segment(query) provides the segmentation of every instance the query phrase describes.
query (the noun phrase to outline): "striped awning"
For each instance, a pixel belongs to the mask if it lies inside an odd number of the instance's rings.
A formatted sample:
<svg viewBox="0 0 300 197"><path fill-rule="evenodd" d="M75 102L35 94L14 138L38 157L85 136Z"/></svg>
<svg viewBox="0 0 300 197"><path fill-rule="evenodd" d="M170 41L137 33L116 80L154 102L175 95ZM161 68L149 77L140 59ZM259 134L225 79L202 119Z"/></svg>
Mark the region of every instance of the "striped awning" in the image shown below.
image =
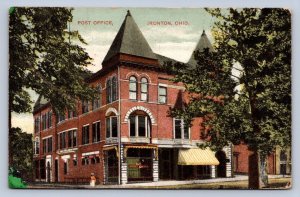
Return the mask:
<svg viewBox="0 0 300 197"><path fill-rule="evenodd" d="M158 157L158 147L155 145L126 145L124 149L124 157L127 157L127 152L129 148L142 149L151 149L155 150L155 158L157 161Z"/></svg>
<svg viewBox="0 0 300 197"><path fill-rule="evenodd" d="M178 153L178 165L219 165L219 162L214 153L208 148L205 149L205 150L198 148L191 148L189 149L180 149Z"/></svg>

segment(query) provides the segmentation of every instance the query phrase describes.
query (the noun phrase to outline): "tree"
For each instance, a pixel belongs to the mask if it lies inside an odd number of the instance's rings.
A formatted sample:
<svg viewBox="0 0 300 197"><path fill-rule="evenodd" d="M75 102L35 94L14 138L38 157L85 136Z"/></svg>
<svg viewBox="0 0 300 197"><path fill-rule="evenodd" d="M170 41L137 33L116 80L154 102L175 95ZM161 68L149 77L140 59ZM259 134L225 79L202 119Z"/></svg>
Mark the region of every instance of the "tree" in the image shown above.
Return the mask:
<svg viewBox="0 0 300 197"><path fill-rule="evenodd" d="M175 81L184 83L187 90L190 94L191 100L183 110L172 109L173 115L182 116L188 123L193 117L204 116L203 133L208 141L206 145L216 149L231 143L236 144L244 142L252 153L249 157L249 188L257 189L262 187L262 176L264 172L262 165L265 161L266 156L272 152L277 145L283 148L290 146L291 142L291 18L288 10L280 9L231 9L227 10L213 9L206 9L216 20L213 30L215 41L215 52L205 51L196 53L197 66L185 69L181 66L173 66L176 73ZM232 70L239 70L241 76L233 76ZM235 64L240 64L242 69L236 68ZM233 78L237 82L234 86Z"/></svg>
<svg viewBox="0 0 300 197"><path fill-rule="evenodd" d="M66 109L75 109L76 99L80 98L88 100L95 97L95 91L85 83L85 78L89 73L85 67L91 63L91 59L88 54L78 43L86 44L84 40L77 31L70 31L67 24L72 21L72 8L40 8L18 7L10 9L9 34L9 127L11 130L11 112L21 113L32 112L31 105L32 101L28 92L29 88L49 100L52 107L57 111L62 111ZM10 159L12 153L10 149Z"/></svg>
<svg viewBox="0 0 300 197"><path fill-rule="evenodd" d="M10 148L17 150L13 156L12 158L13 162L13 166L10 167L12 167L20 172L21 177L23 180L32 181L33 179L33 164L32 160L33 158L33 146L32 135L22 131L20 128L12 128L10 133L10 137L12 142Z"/></svg>

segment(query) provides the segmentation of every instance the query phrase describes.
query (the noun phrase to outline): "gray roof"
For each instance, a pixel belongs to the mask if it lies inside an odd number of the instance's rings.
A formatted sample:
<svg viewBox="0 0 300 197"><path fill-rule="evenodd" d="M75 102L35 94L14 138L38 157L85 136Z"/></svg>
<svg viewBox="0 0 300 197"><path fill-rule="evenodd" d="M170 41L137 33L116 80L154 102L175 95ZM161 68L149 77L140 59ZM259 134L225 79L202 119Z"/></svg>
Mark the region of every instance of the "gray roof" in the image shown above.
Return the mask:
<svg viewBox="0 0 300 197"><path fill-rule="evenodd" d="M34 105L34 111L43 106L49 102L50 101L43 96L41 95L40 94L37 100Z"/></svg>
<svg viewBox="0 0 300 197"><path fill-rule="evenodd" d="M152 59L156 59L156 57L153 52L145 38L132 17L130 11L127 11L127 14L110 48L103 61L104 62L108 61L111 58L117 54L121 53L126 54L137 56L144 57Z"/></svg>
<svg viewBox="0 0 300 197"><path fill-rule="evenodd" d="M165 62L170 62L174 64L175 63L183 63L181 62L168 57L155 53L156 56L160 65L163 66Z"/></svg>
<svg viewBox="0 0 300 197"><path fill-rule="evenodd" d="M204 30L203 31L203 32L198 43L197 43L196 47L191 56L188 62L188 64L192 65L196 65L197 64L195 59L194 55L196 51L202 51L206 48L210 49L209 50L209 51L213 51L213 48Z"/></svg>

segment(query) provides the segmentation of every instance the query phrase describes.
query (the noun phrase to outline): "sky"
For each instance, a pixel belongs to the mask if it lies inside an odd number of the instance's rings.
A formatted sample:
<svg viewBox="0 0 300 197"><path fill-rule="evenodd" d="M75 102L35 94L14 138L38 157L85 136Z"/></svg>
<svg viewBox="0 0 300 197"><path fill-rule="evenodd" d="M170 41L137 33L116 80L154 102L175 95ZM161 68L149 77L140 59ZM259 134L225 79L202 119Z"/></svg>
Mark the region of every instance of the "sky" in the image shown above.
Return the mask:
<svg viewBox="0 0 300 197"><path fill-rule="evenodd" d="M211 34L211 30L214 20L204 9L198 8L76 8L72 11L73 19L69 27L71 31L78 31L87 43L87 45L81 44L93 59L92 64L87 68L93 72L96 72L101 69L103 60L125 17L129 9L132 16L154 52L174 59L183 62L187 62L192 54L201 35L204 30L213 44L213 39ZM24 132L33 133L33 117L32 113L17 114L13 112L12 117L12 127L20 127ZM35 103L38 97L33 91L29 91L32 99Z"/></svg>

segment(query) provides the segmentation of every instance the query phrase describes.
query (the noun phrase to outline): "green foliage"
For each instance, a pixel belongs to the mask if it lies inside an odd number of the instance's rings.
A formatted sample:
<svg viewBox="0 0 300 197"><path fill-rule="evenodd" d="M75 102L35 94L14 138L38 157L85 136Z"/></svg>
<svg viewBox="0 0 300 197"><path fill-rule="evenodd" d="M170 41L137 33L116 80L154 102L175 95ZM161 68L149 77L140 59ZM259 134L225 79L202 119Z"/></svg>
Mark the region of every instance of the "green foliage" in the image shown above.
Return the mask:
<svg viewBox="0 0 300 197"><path fill-rule="evenodd" d="M32 158L33 152L33 146L32 135L22 131L20 128L11 128L9 131L10 149L14 150L13 151L12 160L12 166L10 166L11 175L15 176L17 175L12 172L18 170L20 173L21 178L25 180L32 180L33 174Z"/></svg>
<svg viewBox="0 0 300 197"><path fill-rule="evenodd" d="M196 53L197 67L192 67L176 65L172 67L176 76L173 80L177 82L183 82L192 100L182 109L173 109L171 114L175 116L181 116L189 122L193 117L204 117L202 135L210 140L205 144L215 149L220 148L230 143L237 144L244 141L250 150L258 151L264 155L269 154L277 146L286 147L291 145L291 18L288 10L280 9L230 9L225 11L218 9L207 9L217 21L213 29L213 33L215 40L215 52L204 51ZM240 76L233 76L232 71L237 63L241 65ZM239 89L235 88L239 84Z"/></svg>
<svg viewBox="0 0 300 197"><path fill-rule="evenodd" d="M42 95L49 100L53 107L59 111L63 111L66 108L74 108L78 98L91 99L95 96L95 91L86 84L84 80L87 65L91 64L91 59L85 49L75 43L86 43L77 31L68 31L68 22L72 21L72 9L68 8L42 8L16 7L10 12L9 31L9 104L10 112L18 112L16 113L30 112L32 102L27 91L29 89L34 90L37 94Z"/></svg>

